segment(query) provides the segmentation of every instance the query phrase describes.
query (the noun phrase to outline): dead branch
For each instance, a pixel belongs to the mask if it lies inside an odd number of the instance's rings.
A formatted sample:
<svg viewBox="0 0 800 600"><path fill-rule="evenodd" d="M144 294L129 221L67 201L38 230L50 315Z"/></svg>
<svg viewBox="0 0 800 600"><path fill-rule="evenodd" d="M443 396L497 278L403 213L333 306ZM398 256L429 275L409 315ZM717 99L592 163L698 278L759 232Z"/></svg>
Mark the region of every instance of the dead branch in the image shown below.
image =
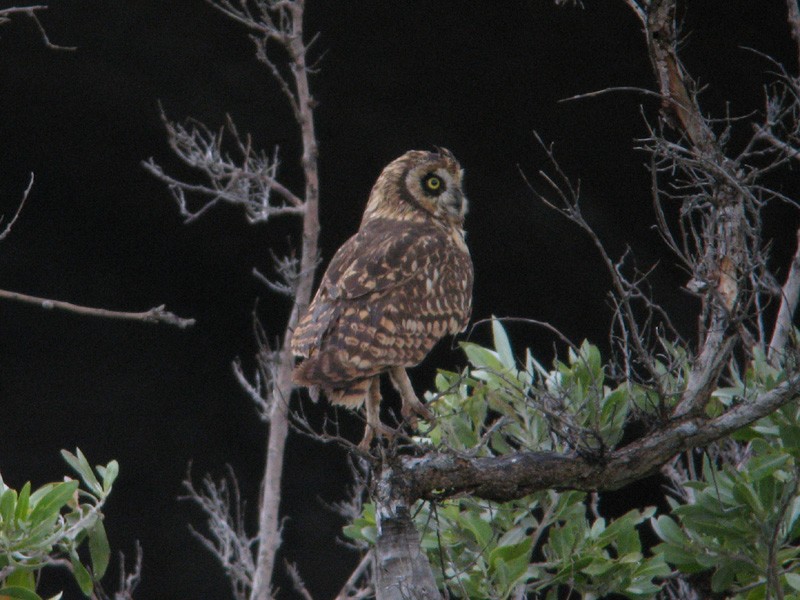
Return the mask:
<svg viewBox="0 0 800 600"><path fill-rule="evenodd" d="M0 241L6 238L10 232L13 226L16 222L26 202L34 183L34 174L31 173L28 185L24 191L18 206L12 218L6 225L2 232L0 232ZM0 215L0 222L2 222L2 218Z"/></svg>
<svg viewBox="0 0 800 600"><path fill-rule="evenodd" d="M182 484L188 495L181 498L197 504L205 514L210 535L205 535L192 528L192 533L219 561L225 572L234 595L239 600L246 599L251 589L255 567L253 557L253 550L256 540L246 534L244 523L245 506L241 498L237 478L229 465L227 477L217 482L207 475L203 478L201 491L195 488L189 472Z"/></svg>
<svg viewBox="0 0 800 600"><path fill-rule="evenodd" d="M113 319L137 321L151 323L162 323L183 329L195 325L195 319L182 318L166 310L164 305L152 308L143 312L127 312L77 305L68 302L33 296L17 292L13 292L0 289L0 298L35 305L48 310L54 309L89 316Z"/></svg>
<svg viewBox="0 0 800 600"><path fill-rule="evenodd" d="M136 558L134 564L133 570L129 572L126 570L124 554L120 553L119 580L118 589L114 596L114 600L133 600L133 594L141 581L141 577L143 558L143 553L141 545L137 540L136 547Z"/></svg>
<svg viewBox="0 0 800 600"><path fill-rule="evenodd" d="M168 141L174 153L183 163L199 172L206 183L189 183L171 177L152 158L142 163L145 169L166 184L186 221L191 222L220 202L243 206L249 221L253 223L266 221L271 217L283 215L302 215L305 209L303 201L276 179L279 164L277 147L271 157L265 153L254 149L249 136L242 138L231 118L227 117L225 126L216 133L200 122L190 120L185 124L171 122L161 107L161 118L167 132ZM205 198L197 209L192 208L187 200L187 194ZM273 191L283 199L283 203L275 203L272 198ZM232 157L226 148L229 144L237 155Z"/></svg>
<svg viewBox="0 0 800 600"><path fill-rule="evenodd" d="M800 229L797 233L797 248L791 264L789 272L781 292L781 302L772 338L769 344L768 358L773 365L778 364L783 353L790 335L793 330L793 316L800 298Z"/></svg>
<svg viewBox="0 0 800 600"><path fill-rule="evenodd" d="M334 600L357 600L370 597L374 595L374 591L369 583L367 585L359 587L359 582L363 579L368 579L370 567L374 559L371 550L365 553L358 565L335 598Z"/></svg>
<svg viewBox="0 0 800 600"><path fill-rule="evenodd" d="M38 18L37 12L47 10L47 5L35 5L24 7L11 7L0 10L0 26L10 21L13 16L18 15L23 15L33 20L37 27L45 47L52 50L67 51L73 51L77 49L76 47L64 46L54 44L50 41L45 29Z"/></svg>

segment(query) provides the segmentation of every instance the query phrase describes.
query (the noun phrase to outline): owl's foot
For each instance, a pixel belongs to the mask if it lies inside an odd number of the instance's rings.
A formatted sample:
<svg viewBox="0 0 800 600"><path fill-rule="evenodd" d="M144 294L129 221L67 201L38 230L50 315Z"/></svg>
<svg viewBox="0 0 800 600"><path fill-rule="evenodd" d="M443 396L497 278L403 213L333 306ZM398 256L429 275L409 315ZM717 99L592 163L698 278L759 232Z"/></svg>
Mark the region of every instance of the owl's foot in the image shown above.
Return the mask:
<svg viewBox="0 0 800 600"><path fill-rule="evenodd" d="M376 424L367 423L363 437L358 445L358 449L364 451L369 451L372 441L377 433L377 437L382 437L391 440L398 434L398 431L380 422Z"/></svg>
<svg viewBox="0 0 800 600"><path fill-rule="evenodd" d="M429 421L433 419L433 414L419 399L414 391L406 371L404 367L395 367L390 370L390 377L395 388L400 394L402 399L401 414L403 418L412 428L416 428L417 424L417 417L419 416Z"/></svg>

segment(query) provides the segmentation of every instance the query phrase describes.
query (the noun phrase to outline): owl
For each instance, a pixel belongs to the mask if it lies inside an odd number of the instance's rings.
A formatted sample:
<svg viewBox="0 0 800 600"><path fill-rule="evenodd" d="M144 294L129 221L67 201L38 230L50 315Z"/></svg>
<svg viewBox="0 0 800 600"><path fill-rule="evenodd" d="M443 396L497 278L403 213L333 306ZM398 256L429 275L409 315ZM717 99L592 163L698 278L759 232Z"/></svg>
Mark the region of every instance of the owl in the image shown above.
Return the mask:
<svg viewBox="0 0 800 600"><path fill-rule="evenodd" d="M360 447L367 450L375 434L390 436L395 432L380 421L380 375L387 373L402 399L401 415L413 425L417 416L432 417L413 389L405 368L419 364L442 337L464 331L471 313L473 268L463 228L467 202L462 190L463 171L451 152L441 148L437 152L409 151L386 166L373 187L358 230L335 254L324 275L316 295L293 332L292 352L303 359L292 372L295 384L323 390L332 403L356 409L365 404L367 425Z"/></svg>

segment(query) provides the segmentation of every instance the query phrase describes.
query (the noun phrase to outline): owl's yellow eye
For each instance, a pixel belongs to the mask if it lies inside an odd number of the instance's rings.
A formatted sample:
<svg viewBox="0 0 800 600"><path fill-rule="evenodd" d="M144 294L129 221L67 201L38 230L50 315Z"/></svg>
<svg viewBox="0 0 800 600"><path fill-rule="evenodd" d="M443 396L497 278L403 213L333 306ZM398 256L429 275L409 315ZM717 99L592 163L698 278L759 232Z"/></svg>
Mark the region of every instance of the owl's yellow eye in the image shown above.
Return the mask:
<svg viewBox="0 0 800 600"><path fill-rule="evenodd" d="M422 181L424 191L433 195L437 195L443 192L445 188L445 185L442 179L438 176L432 173L425 176Z"/></svg>

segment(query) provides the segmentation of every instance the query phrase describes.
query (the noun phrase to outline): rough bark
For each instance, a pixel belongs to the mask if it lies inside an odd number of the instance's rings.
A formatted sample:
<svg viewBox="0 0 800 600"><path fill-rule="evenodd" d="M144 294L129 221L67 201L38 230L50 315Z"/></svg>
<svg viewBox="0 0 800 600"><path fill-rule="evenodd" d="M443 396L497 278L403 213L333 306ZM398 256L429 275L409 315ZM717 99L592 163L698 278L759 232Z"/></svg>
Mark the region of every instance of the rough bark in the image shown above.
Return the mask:
<svg viewBox="0 0 800 600"><path fill-rule="evenodd" d="M377 600L430 600L440 598L430 563L420 545L420 536L414 524L411 511L414 502L406 494L408 490L402 478L402 474L387 466L378 480L373 495L376 507L378 534L374 555L375 591Z"/></svg>

